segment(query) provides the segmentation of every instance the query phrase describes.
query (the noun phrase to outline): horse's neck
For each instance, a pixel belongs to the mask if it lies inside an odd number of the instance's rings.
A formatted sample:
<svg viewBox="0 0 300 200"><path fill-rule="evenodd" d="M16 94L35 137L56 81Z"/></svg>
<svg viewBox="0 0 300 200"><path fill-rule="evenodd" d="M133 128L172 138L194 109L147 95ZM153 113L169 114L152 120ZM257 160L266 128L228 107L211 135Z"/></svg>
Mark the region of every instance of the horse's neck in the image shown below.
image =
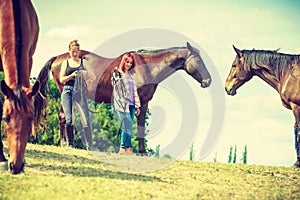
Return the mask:
<svg viewBox="0 0 300 200"><path fill-rule="evenodd" d="M161 82L174 73L178 70L183 68L182 67L183 63L182 64L183 56L186 56L178 53L171 53L163 56L162 55L163 59L158 62L157 62L154 64L149 66L149 72L150 70L152 75L153 80L157 83L159 83Z"/></svg>
<svg viewBox="0 0 300 200"><path fill-rule="evenodd" d="M266 82L267 83L277 91L279 91L280 84L279 77L276 77L275 75L264 70L258 72L254 75L256 75Z"/></svg>
<svg viewBox="0 0 300 200"><path fill-rule="evenodd" d="M271 66L261 65L261 69L254 73L258 76L279 92L281 86L286 78L286 76L288 76L291 74L292 68L293 63L295 62L299 63L300 61L300 56L291 56L287 57L286 55L283 55L280 59L276 58L277 59L276 61L274 57L274 61L273 61ZM278 63L275 63L279 61L278 60L285 60Z"/></svg>

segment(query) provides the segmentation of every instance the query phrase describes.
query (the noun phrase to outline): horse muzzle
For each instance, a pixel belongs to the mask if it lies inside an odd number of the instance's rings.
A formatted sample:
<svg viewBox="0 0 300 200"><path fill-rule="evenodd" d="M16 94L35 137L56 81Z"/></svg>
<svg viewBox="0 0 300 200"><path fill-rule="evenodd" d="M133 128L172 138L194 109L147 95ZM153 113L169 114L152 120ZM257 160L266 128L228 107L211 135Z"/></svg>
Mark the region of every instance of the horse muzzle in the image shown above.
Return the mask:
<svg viewBox="0 0 300 200"><path fill-rule="evenodd" d="M228 95L234 96L236 94L236 90L232 87L228 88L225 88L225 92L226 91Z"/></svg>
<svg viewBox="0 0 300 200"><path fill-rule="evenodd" d="M11 174L15 174L24 173L24 170L25 162L23 162L19 164L14 164L13 162L9 162L8 164L9 170Z"/></svg>
<svg viewBox="0 0 300 200"><path fill-rule="evenodd" d="M204 79L206 80L202 80L201 83L201 87L204 88L209 87L211 83L211 79Z"/></svg>

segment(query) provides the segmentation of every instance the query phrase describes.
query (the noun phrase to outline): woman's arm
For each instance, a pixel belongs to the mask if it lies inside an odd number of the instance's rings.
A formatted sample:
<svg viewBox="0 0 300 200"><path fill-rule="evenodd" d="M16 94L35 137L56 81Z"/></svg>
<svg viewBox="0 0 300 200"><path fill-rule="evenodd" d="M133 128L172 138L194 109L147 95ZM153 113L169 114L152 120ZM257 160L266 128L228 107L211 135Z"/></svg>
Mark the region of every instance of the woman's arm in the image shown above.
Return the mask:
<svg viewBox="0 0 300 200"><path fill-rule="evenodd" d="M64 84L71 79L76 76L77 72L78 71L75 71L71 74L67 76L66 74L67 66L67 60L64 60L61 66L60 78L60 82L63 84Z"/></svg>

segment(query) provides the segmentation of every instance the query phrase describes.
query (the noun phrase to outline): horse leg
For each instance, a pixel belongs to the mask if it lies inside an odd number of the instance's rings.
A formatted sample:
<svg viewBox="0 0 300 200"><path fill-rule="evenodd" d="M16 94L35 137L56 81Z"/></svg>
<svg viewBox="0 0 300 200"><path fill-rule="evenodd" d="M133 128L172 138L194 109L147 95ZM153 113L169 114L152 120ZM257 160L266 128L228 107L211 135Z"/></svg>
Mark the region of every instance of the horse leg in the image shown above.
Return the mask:
<svg viewBox="0 0 300 200"><path fill-rule="evenodd" d="M140 109L140 114L137 118L138 124L138 134L139 148L139 152L142 156L146 155L147 157L147 153L145 147L145 124L146 114L148 106L148 101L147 103L142 105Z"/></svg>
<svg viewBox="0 0 300 200"><path fill-rule="evenodd" d="M298 125L296 121L294 128L295 140L295 147L297 158L297 160L294 165L296 167L300 167L300 151L299 153L300 149L299 150L300 142L300 125L299 123Z"/></svg>
<svg viewBox="0 0 300 200"><path fill-rule="evenodd" d="M65 143L66 145L66 122L64 113L61 110L58 114L58 116L60 127L60 146L64 146Z"/></svg>
<svg viewBox="0 0 300 200"><path fill-rule="evenodd" d="M291 105L296 121L294 128L295 140L295 148L297 156L297 160L294 165L295 167L300 168L300 148L299 150L300 144L300 106L299 106L296 104L292 103Z"/></svg>

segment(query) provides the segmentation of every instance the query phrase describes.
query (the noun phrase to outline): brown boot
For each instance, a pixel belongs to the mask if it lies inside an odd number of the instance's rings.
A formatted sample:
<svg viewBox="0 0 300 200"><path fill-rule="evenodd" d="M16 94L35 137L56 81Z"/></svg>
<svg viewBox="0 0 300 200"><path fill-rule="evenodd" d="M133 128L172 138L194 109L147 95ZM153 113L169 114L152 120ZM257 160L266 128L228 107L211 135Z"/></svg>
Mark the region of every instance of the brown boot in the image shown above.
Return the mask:
<svg viewBox="0 0 300 200"><path fill-rule="evenodd" d="M133 155L133 148L131 147L127 148L126 149L126 154L131 155Z"/></svg>
<svg viewBox="0 0 300 200"><path fill-rule="evenodd" d="M73 129L73 125L68 125L66 126L67 136L67 146L72 147L74 147L74 138Z"/></svg>

